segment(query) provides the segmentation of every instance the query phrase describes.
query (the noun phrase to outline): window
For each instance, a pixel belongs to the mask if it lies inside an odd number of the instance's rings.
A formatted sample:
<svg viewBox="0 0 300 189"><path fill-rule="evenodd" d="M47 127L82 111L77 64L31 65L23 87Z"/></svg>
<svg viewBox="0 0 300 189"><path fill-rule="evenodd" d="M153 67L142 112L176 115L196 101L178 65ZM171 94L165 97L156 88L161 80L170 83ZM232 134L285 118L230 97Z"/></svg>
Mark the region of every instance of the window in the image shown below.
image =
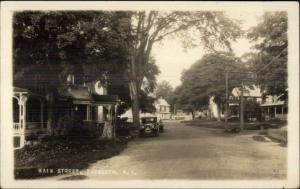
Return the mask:
<svg viewBox="0 0 300 189"><path fill-rule="evenodd" d="M90 116L90 120L98 121L97 120L97 108L99 107L95 106L91 106L91 112L90 110L91 115Z"/></svg>
<svg viewBox="0 0 300 189"><path fill-rule="evenodd" d="M74 84L75 78L73 74L69 74L67 77L67 83L70 84Z"/></svg>
<svg viewBox="0 0 300 189"><path fill-rule="evenodd" d="M75 110L75 116L80 119L83 120L87 120L87 105L76 105Z"/></svg>

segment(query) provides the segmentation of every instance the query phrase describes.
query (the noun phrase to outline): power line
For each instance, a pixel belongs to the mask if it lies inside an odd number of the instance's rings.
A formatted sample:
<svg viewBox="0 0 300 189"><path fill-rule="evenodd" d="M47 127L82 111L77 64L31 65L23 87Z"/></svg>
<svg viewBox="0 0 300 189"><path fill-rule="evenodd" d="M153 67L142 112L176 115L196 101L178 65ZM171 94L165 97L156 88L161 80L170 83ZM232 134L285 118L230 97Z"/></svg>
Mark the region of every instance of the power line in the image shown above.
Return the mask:
<svg viewBox="0 0 300 189"><path fill-rule="evenodd" d="M273 57L273 59L260 70L256 72L256 74L260 73L262 71L268 67L268 66L272 64L274 60L278 58L284 51L285 49L286 51L287 47L283 49L277 56Z"/></svg>

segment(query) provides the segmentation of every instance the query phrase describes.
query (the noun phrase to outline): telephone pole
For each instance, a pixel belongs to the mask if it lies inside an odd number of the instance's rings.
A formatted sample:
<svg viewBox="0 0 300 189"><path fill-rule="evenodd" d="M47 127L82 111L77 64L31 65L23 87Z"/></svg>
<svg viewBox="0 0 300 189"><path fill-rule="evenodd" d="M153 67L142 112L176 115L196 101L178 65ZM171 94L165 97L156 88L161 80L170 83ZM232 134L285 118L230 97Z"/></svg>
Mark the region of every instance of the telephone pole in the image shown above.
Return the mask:
<svg viewBox="0 0 300 189"><path fill-rule="evenodd" d="M242 80L241 87L241 95L240 110L240 130L243 131L244 127L244 99L243 95L244 89L243 82Z"/></svg>
<svg viewBox="0 0 300 189"><path fill-rule="evenodd" d="M228 129L228 71L226 71L225 76L226 89L226 93L225 108L225 131L229 130Z"/></svg>

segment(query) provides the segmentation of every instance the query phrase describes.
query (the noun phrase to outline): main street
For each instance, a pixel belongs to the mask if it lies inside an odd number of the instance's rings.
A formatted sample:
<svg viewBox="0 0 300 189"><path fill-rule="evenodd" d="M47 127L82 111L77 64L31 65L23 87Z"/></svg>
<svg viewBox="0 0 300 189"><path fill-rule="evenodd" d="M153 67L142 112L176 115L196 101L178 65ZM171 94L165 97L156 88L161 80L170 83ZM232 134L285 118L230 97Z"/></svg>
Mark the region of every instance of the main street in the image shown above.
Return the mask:
<svg viewBox="0 0 300 189"><path fill-rule="evenodd" d="M187 126L178 122L165 122L165 132L158 137L147 137L136 139L130 142L127 149L117 156L104 160L100 160L90 165L88 169L81 176L61 175L51 179L95 179L99 180L108 179L268 179L285 178L286 174L286 147L271 141L258 141L253 139L253 136L257 135L258 131L245 131L239 134L225 134L222 129L216 129Z"/></svg>

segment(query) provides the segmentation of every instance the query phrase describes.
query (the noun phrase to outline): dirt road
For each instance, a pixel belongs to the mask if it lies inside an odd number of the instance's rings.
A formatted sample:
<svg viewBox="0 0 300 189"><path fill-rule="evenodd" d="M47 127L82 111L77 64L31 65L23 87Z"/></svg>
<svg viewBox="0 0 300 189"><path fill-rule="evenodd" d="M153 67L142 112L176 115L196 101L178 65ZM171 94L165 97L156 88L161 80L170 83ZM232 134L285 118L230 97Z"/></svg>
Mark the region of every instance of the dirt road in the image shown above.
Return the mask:
<svg viewBox="0 0 300 189"><path fill-rule="evenodd" d="M245 131L241 134L224 134L222 129L216 129L186 126L180 122L166 122L165 132L158 137L150 137L140 138L130 142L128 148L119 155L109 159L99 161L93 164L79 176L63 175L51 179L95 179L99 180L114 179L277 179L286 177L286 154L287 148L280 145L274 142L263 142L254 140L253 137L259 131Z"/></svg>

